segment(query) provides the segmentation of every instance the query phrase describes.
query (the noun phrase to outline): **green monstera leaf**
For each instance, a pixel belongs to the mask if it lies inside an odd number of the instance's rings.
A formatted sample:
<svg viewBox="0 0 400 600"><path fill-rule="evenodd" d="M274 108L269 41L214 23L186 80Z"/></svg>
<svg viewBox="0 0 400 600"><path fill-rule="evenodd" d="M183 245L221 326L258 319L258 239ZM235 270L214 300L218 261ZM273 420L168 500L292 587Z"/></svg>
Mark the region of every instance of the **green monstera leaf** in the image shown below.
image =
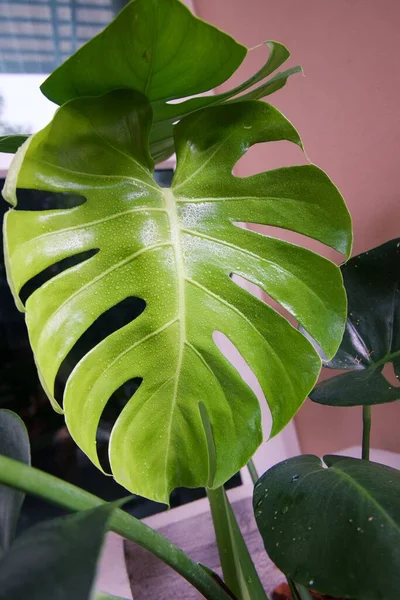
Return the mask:
<svg viewBox="0 0 400 600"><path fill-rule="evenodd" d="M392 385L382 373L385 363L392 363L395 375L399 379L400 373L400 237L389 241L382 245L352 258L342 269L348 300L348 314L344 336L338 352L332 360L324 363L325 367L336 369L345 369L346 372L321 382L310 395L311 400L320 404L341 406L372 405L400 400L400 387Z"/></svg>
<svg viewBox="0 0 400 600"><path fill-rule="evenodd" d="M0 152L5 153L15 153L18 149L26 140L30 136L26 135L13 134L11 135L0 136Z"/></svg>
<svg viewBox="0 0 400 600"><path fill-rule="evenodd" d="M308 340L281 315L232 281L233 273L261 287L299 321L330 357L335 354L344 330L346 301L339 268L328 260L304 248L236 226L239 222L257 222L294 230L321 241L347 255L351 245L351 223L343 199L328 177L314 165L287 167L241 179L232 175L233 166L249 147L260 142L286 140L302 146L296 130L276 109L257 100L204 109L182 120L175 128L177 168L171 189L159 188L152 176L153 162L147 149L153 111L142 95L127 90L110 92L102 97L73 100L59 109L50 125L29 139L15 157L3 194L10 204L17 207L17 187L79 194L87 200L74 208L39 211L8 210L5 221L5 252L9 282L19 307L25 311L30 338L43 384L55 407L61 410L53 385L61 364L89 327L110 308L130 297L141 298L147 304L140 316L109 335L83 356L68 378L63 403L67 425L75 440L97 466L96 433L100 418L112 393L131 378L142 378L141 385L119 415L111 435L109 452L112 471L117 481L134 492L166 503L173 487L219 486L248 461L261 441L260 407L254 394L212 340L218 330L230 339L256 374L272 411L272 436L279 432L291 419L315 383L320 370L320 358ZM56 263L80 255L81 262L48 279L22 303L19 294L24 284ZM204 422L209 420L207 436L213 435L214 459L210 461Z"/></svg>
<svg viewBox="0 0 400 600"><path fill-rule="evenodd" d="M174 153L173 138L173 123L190 113L208 105L226 101L262 81L258 88L250 92L252 99L264 97L282 88L291 74L301 71L298 66L277 74L267 82L263 81L289 58L290 54L284 46L275 42L265 42L270 51L266 64L248 80L236 88L222 94L195 98L182 102L183 98L211 90L226 81L240 65L248 50L225 33L197 18L178 0L134 0L128 4L102 32L85 45L50 75L41 87L42 92L51 100L60 105L77 97L101 95L119 88L135 90L144 94L152 103L154 121L151 133L151 154L158 163ZM171 100L181 100L172 104Z"/></svg>

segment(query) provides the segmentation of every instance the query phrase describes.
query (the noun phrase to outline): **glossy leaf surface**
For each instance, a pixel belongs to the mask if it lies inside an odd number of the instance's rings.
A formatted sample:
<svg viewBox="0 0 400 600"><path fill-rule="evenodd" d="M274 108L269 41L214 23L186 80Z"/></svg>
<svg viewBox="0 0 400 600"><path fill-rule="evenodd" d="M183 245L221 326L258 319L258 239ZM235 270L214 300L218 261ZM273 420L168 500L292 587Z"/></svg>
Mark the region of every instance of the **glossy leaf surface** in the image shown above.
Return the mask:
<svg viewBox="0 0 400 600"><path fill-rule="evenodd" d="M17 538L10 550L0 561L0 600L51 600L88 600L91 596L97 565L109 519L114 509L113 505L105 505L90 511L85 511L74 515L45 522L33 527Z"/></svg>
<svg viewBox="0 0 400 600"><path fill-rule="evenodd" d="M288 59L290 54L284 45L269 40L265 44L269 49L268 59L263 67L250 78L237 87L223 93L206 96L195 97L177 104L171 104L160 101L152 103L154 115L154 120L150 136L150 142L151 154L157 163L171 155L174 151L173 126L178 120L195 111L208 106L214 106L226 102L231 102L260 99L268 96L285 86L290 76L303 70L298 66L279 73L266 81L262 81L272 73ZM247 93L242 93L260 82L264 82Z"/></svg>
<svg viewBox="0 0 400 600"><path fill-rule="evenodd" d="M24 135L18 135L15 134L11 135L0 136L0 152L5 153L15 153L18 149L26 140L30 136Z"/></svg>
<svg viewBox="0 0 400 600"><path fill-rule="evenodd" d="M235 226L237 222L259 222L298 231L348 254L351 244L350 220L342 198L327 176L313 165L284 168L242 179L232 176L232 167L253 143L286 139L300 145L297 131L274 107L255 101L209 108L187 117L176 128L175 138L178 164L171 189L159 188L152 178L153 163L147 151L152 109L141 95L121 90L99 98L75 100L61 108L49 126L31 138L15 157L4 191L5 198L15 207L17 187L79 193L87 202L72 209L40 211L8 211L5 224L5 251L9 281L19 306L25 310L29 332L43 384L57 409L53 383L62 362L83 334L106 311L129 296L142 298L147 304L140 316L104 339L80 360L68 379L63 402L68 428L78 444L97 466L96 431L105 406L115 390L132 378L142 378L142 383L113 426L110 444L110 460L114 478L133 492L166 502L174 486L214 487L222 484L248 461L261 441L260 410L256 397L212 341L215 330L227 335L258 377L273 415L273 436L288 423L314 385L320 369L320 359L310 343L279 314L236 284L230 276L232 272L261 287L304 325L329 356L335 353L342 336L347 307L339 269L331 262L303 248ZM25 283L58 261L90 250L99 252L45 282L22 304L18 294ZM205 432L199 408L200 401L207 412L214 436L215 460L210 461Z"/></svg>
<svg viewBox="0 0 400 600"><path fill-rule="evenodd" d="M345 369L349 371L327 380L318 385L310 395L312 400L322 404L344 406L380 404L400 400L400 388L390 383L382 373L385 363L392 363L396 377L400 378L400 237L357 256L348 261L342 268L343 277L348 298L348 314L345 332L341 345L333 360L327 362L324 366L336 369Z"/></svg>
<svg viewBox="0 0 400 600"><path fill-rule="evenodd" d="M240 65L248 50L232 38L211 25L197 18L178 0L134 0L128 4L102 32L85 45L50 75L41 87L44 94L51 100L60 105L77 97L101 95L116 89L129 89L141 92L152 102L154 119L151 137L151 154L158 163L173 153L173 123L187 114L205 106L223 102L262 81L257 99L263 97L283 87L290 75L300 70L298 66L276 76L269 83L263 80L281 66L289 57L289 53L283 45L275 42L267 42L270 52L267 62L254 76L233 90L214 96L200 97L181 102L183 98L211 90L226 81ZM181 100L178 104L169 102L176 99Z"/></svg>
<svg viewBox="0 0 400 600"><path fill-rule="evenodd" d="M30 449L29 440L26 428L22 420L14 413L8 410L0 409L0 455L6 456L30 465ZM23 493L9 487L0 485L0 556L7 551L13 540L21 507L24 499Z"/></svg>
<svg viewBox="0 0 400 600"><path fill-rule="evenodd" d="M400 471L367 461L337 456L323 457L328 469L324 468L319 458L311 455L303 455L287 460L273 467L263 475L255 486L254 497L255 516L267 553L275 564L294 581L334 597L359 598L365 600L387 600L398 597L400 592Z"/></svg>

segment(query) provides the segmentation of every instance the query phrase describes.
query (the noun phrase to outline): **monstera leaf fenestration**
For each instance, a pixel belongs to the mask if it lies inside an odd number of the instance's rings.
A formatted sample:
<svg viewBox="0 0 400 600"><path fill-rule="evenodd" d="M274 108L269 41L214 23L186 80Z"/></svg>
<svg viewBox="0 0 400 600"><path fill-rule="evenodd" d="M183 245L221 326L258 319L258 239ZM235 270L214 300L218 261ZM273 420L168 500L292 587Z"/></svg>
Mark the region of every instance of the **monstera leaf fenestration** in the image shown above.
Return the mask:
<svg viewBox="0 0 400 600"><path fill-rule="evenodd" d="M282 140L302 145L295 129L275 108L256 100L203 109L182 120L175 128L177 168L171 189L159 188L152 177L153 164L147 148L152 116L151 107L143 96L131 91L113 91L101 97L74 100L59 109L50 125L29 139L15 156L3 194L10 204L17 206L17 187L82 194L87 201L76 208L42 211L9 210L5 222L5 251L9 281L20 309L25 310L30 338L43 384L55 407L54 382L61 363L84 333L104 312L130 296L142 298L147 305L141 315L104 339L79 361L67 381L63 402L67 425L75 440L97 466L96 432L102 412L113 392L131 378L142 378L142 384L117 418L110 439L110 462L115 479L134 492L166 503L174 486L218 486L245 464L261 441L260 409L255 395L212 341L215 330L227 335L256 374L270 406L273 419L272 435L278 433L291 419L315 383L320 369L320 358L307 339L282 316L235 283L229 275L236 274L261 287L297 319L330 357L335 354L343 333L347 305L339 268L328 260L304 248L235 226L239 222L257 222L294 230L321 241L347 255L351 245L351 223L343 199L328 177L314 165L288 167L240 179L231 174L236 161L255 143ZM18 294L24 284L56 262L90 250L98 252L45 282L22 304ZM203 415L209 420L215 447L213 461L209 461Z"/></svg>
<svg viewBox="0 0 400 600"><path fill-rule="evenodd" d="M266 64L248 80L236 88L221 94L193 98L182 102L183 98L211 90L226 81L240 65L248 50L232 38L211 25L195 17L180 0L132 0L103 31L86 44L50 75L40 88L50 100L60 105L77 97L101 95L119 88L135 90L144 94L152 103L154 121L150 138L152 156L158 163L174 153L173 138L173 123L189 113L211 104L217 104L234 97L261 82L260 86L248 93L252 99L264 97L282 88L290 75L301 70L298 66L279 73L267 81L263 81L287 60L290 54L284 46L276 42L266 42L270 52ZM181 100L172 104L171 100Z"/></svg>
<svg viewBox="0 0 400 600"><path fill-rule="evenodd" d="M325 363L326 367L336 369L346 369L346 372L321 382L310 395L311 400L321 404L341 406L370 405L396 401L400 399L400 388L387 380L382 371L386 363L392 363L396 377L400 378L400 237L352 258L342 269L348 300L348 314L344 336L338 352L332 360Z"/></svg>

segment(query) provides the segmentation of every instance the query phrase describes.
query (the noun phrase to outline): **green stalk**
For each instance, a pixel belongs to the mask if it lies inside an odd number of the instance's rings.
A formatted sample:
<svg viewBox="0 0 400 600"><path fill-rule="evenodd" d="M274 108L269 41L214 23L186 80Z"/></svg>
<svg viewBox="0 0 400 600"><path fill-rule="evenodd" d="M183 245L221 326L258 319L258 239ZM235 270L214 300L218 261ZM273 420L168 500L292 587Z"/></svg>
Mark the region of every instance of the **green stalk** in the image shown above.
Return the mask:
<svg viewBox="0 0 400 600"><path fill-rule="evenodd" d="M222 486L212 490L207 488L207 493L210 505L221 565L225 582L239 600L267 600L267 596L254 565L230 504L225 491Z"/></svg>
<svg viewBox="0 0 400 600"><path fill-rule="evenodd" d="M293 600L301 600L295 584L294 581L287 577L287 580L290 590Z"/></svg>
<svg viewBox="0 0 400 600"><path fill-rule="evenodd" d="M307 588L300 584L294 583L296 584L294 584L297 590L298 594L299 600L313 600L311 594Z"/></svg>
<svg viewBox="0 0 400 600"><path fill-rule="evenodd" d="M181 550L160 534L124 511L117 509L110 520L110 529L128 539L145 548L162 560L181 575L209 600L232 600L229 595L211 575L197 563L193 561ZM41 498L72 512L92 509L106 503L104 500L58 478L39 470L4 456L0 456L0 483Z"/></svg>
<svg viewBox="0 0 400 600"><path fill-rule="evenodd" d="M371 406L365 405L363 408L363 424L362 447L362 459L369 460L370 452L370 442L371 420Z"/></svg>
<svg viewBox="0 0 400 600"><path fill-rule="evenodd" d="M257 482L259 478L259 476L257 470L253 461L253 459L250 459L247 464L247 466L250 476L252 480L253 485L255 485Z"/></svg>

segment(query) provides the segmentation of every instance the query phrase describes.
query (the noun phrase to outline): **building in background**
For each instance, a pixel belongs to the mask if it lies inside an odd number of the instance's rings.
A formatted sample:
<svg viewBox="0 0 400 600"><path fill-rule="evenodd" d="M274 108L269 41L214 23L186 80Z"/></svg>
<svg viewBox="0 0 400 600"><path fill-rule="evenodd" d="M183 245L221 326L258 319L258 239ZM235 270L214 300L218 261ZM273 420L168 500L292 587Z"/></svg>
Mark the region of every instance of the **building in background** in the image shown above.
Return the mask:
<svg viewBox="0 0 400 600"><path fill-rule="evenodd" d="M81 46L104 28L127 2L127 0L0 0L0 135L11 133L33 133L44 127L51 119L57 107L40 93L40 85L53 70L63 62ZM12 159L11 155L0 154L0 172L6 172Z"/></svg>
<svg viewBox="0 0 400 600"><path fill-rule="evenodd" d="M102 30L125 4L126 0L0 0L0 73L17 74L48 74L79 48L83 44Z"/></svg>

